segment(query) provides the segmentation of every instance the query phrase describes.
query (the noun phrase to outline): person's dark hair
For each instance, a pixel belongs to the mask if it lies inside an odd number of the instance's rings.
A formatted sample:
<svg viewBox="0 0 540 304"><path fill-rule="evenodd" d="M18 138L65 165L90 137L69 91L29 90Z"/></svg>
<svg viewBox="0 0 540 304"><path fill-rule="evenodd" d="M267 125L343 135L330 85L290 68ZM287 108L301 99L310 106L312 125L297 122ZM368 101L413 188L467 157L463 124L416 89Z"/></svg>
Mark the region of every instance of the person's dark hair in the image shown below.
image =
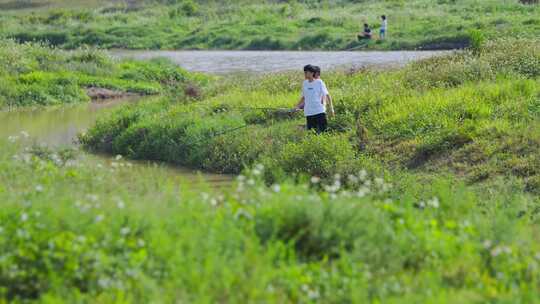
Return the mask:
<svg viewBox="0 0 540 304"><path fill-rule="evenodd" d="M381 18L384 20L386 20L386 15L382 15Z"/></svg>
<svg viewBox="0 0 540 304"><path fill-rule="evenodd" d="M366 23L364 23L364 27L366 28L370 26Z"/></svg>
<svg viewBox="0 0 540 304"><path fill-rule="evenodd" d="M309 64L305 66L304 67L304 72L310 72L314 73L316 72L315 67L310 64Z"/></svg>
<svg viewBox="0 0 540 304"><path fill-rule="evenodd" d="M321 68L318 66L313 66L314 70L315 77L316 76L320 76L321 72Z"/></svg>

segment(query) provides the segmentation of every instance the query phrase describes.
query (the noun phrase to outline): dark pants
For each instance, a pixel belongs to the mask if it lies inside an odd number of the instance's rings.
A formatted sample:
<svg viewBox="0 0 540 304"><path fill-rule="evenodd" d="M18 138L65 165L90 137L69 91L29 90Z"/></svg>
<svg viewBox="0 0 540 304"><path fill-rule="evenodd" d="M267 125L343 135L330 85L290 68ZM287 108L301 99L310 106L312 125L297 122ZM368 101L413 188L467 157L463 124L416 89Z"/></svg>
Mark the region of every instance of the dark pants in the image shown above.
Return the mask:
<svg viewBox="0 0 540 304"><path fill-rule="evenodd" d="M327 122L326 113L322 113L310 116L306 116L307 124L307 128L308 130L315 129L318 133L325 132L327 128Z"/></svg>

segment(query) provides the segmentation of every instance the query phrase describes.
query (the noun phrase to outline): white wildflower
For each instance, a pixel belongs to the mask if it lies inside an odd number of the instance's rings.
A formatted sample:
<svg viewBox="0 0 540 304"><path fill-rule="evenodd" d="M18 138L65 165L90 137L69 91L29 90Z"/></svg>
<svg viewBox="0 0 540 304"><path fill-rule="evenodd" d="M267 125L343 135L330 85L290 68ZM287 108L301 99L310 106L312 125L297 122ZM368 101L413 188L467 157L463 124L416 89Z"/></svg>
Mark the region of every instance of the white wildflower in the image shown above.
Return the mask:
<svg viewBox="0 0 540 304"><path fill-rule="evenodd" d="M374 181L377 185L382 186L384 182L384 180L382 178L378 177L374 179Z"/></svg>
<svg viewBox="0 0 540 304"><path fill-rule="evenodd" d="M281 188L279 184L275 184L272 186L272 190L277 193L278 192L280 192Z"/></svg>
<svg viewBox="0 0 540 304"><path fill-rule="evenodd" d="M485 249L489 249L492 245L492 244L491 240L486 240L483 242L483 246Z"/></svg>
<svg viewBox="0 0 540 304"><path fill-rule="evenodd" d="M29 137L29 133L25 131L21 131L20 134L23 138L28 138Z"/></svg>
<svg viewBox="0 0 540 304"><path fill-rule="evenodd" d="M42 185L37 185L35 188L36 191L39 192L43 192L44 188Z"/></svg>
<svg viewBox="0 0 540 304"><path fill-rule="evenodd" d="M144 247L145 245L145 241L142 239L138 239L137 241L137 245L140 247Z"/></svg>
<svg viewBox="0 0 540 304"><path fill-rule="evenodd" d="M311 183L315 184L319 183L321 179L319 179L321 178L317 176L313 176L312 178L311 176Z"/></svg>
<svg viewBox="0 0 540 304"><path fill-rule="evenodd" d="M121 227L120 233L125 236L126 235L130 233L130 228L128 227L123 227L122 229Z"/></svg>
<svg viewBox="0 0 540 304"><path fill-rule="evenodd" d="M28 220L28 214L26 213L22 213L21 216L21 221L24 222Z"/></svg>
<svg viewBox="0 0 540 304"><path fill-rule="evenodd" d="M264 170L264 165L261 164L257 164L255 167L257 170L262 171Z"/></svg>
<svg viewBox="0 0 540 304"><path fill-rule="evenodd" d="M247 184L251 186L255 184L255 183L254 179L249 179L247 182Z"/></svg>
<svg viewBox="0 0 540 304"><path fill-rule="evenodd" d="M367 176L367 171L363 169L359 172L358 178L361 180L365 180Z"/></svg>
<svg viewBox="0 0 540 304"><path fill-rule="evenodd" d="M437 197L435 197L433 198L427 202L428 206L435 208L439 208L440 204L439 205L439 201Z"/></svg>
<svg viewBox="0 0 540 304"><path fill-rule="evenodd" d="M119 155L116 155L115 159L116 161L120 161L122 159L122 155L118 154Z"/></svg>
<svg viewBox="0 0 540 304"><path fill-rule="evenodd" d="M348 176L348 181L351 183L357 183L358 181L358 177L355 176L351 174L349 175Z"/></svg>
<svg viewBox="0 0 540 304"><path fill-rule="evenodd" d="M218 201L214 198L213 197L210 201L210 203L212 206L216 206L218 203Z"/></svg>
<svg viewBox="0 0 540 304"><path fill-rule="evenodd" d="M497 246L498 247L493 248L490 253L491 255L491 256L495 257L501 254L502 252L501 247Z"/></svg>
<svg viewBox="0 0 540 304"><path fill-rule="evenodd" d="M117 207L120 209L124 209L125 208L125 204L122 200L118 199L117 203Z"/></svg>
<svg viewBox="0 0 540 304"><path fill-rule="evenodd" d="M17 136L9 136L8 139L9 142L14 143L18 140L19 137Z"/></svg>
<svg viewBox="0 0 540 304"><path fill-rule="evenodd" d="M257 169L253 169L252 171L253 175L258 176L262 173L262 171Z"/></svg>
<svg viewBox="0 0 540 304"><path fill-rule="evenodd" d="M102 288L106 289L107 288L111 285L111 280L109 278L103 277L98 279L98 285Z"/></svg>

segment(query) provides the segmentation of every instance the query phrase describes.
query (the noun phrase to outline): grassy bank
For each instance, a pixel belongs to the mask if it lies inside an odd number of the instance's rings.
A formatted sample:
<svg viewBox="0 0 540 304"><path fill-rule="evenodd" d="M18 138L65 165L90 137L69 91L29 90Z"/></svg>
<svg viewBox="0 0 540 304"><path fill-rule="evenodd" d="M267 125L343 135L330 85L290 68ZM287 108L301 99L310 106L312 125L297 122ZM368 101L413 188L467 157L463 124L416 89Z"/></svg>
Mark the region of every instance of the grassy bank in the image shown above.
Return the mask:
<svg viewBox="0 0 540 304"><path fill-rule="evenodd" d="M146 95L164 93L172 91L179 95L185 95L184 91L191 92L206 82L206 77L189 74L174 64L164 60L156 60L145 62L126 60L118 61L113 59L103 52L94 49L84 48L71 51L65 51L38 44L19 44L11 40L1 40L0 45L0 109L24 106L63 104L88 101L90 98L86 91L90 89L107 89L112 90L118 95L129 93Z"/></svg>
<svg viewBox="0 0 540 304"><path fill-rule="evenodd" d="M323 75L335 99L336 117L330 121L331 133L317 137L298 128L305 122L301 116L282 115L279 111L256 109L262 107L291 108L297 99L302 73L264 76L256 79L224 79L221 83L225 88L217 95L193 104L176 104L166 100L127 107L100 121L81 138L86 147L98 151L126 155L133 158L159 160L217 172L238 173L246 166L261 163L267 167L266 177L268 181L280 180L288 176L302 174L330 177L337 173L345 176L362 168L401 170L423 173L449 171L464 177L469 182L489 180L498 176L517 177L529 191L540 191L540 144L539 140L540 88L540 44L536 41L509 40L491 42L479 49L415 63L402 69L387 71L364 70Z"/></svg>
<svg viewBox="0 0 540 304"><path fill-rule="evenodd" d="M80 161L76 152L59 152L33 148L22 149L27 145L0 140L0 253L0 300L12 303L34 301L49 303L73 302L114 303L180 302L201 303L225 302L232 303L257 302L300 303L408 303L412 302L443 303L513 302L534 304L538 291L540 246L534 233L539 229L537 206L539 202L510 188L492 188L488 196L477 194L458 182L442 178L428 184L402 178L393 188L376 175L360 171L344 179L336 178L321 192L287 182L267 188L260 183L261 167L239 178L234 188L219 195L212 192L191 191L166 179L157 171L155 175L141 175L122 160L98 166ZM342 190L345 184L353 192Z"/></svg>
<svg viewBox="0 0 540 304"><path fill-rule="evenodd" d="M403 1L399 0L333 1L205 1L178 0L166 1L79 1L48 0L22 1L0 0L0 36L11 37L21 41L45 41L64 48L74 48L84 45L94 45L106 48L155 49L270 49L305 50L318 49L335 50L352 48L360 45L355 38L364 22L372 24L375 33L380 23L379 15L386 14L389 19L389 29L386 41L372 41L366 45L365 49L436 49L459 48L469 45L476 35L473 31L481 32L489 38L508 37L539 37L540 25L536 16L540 15L540 5L526 5L517 0L441 0L437 1L425 0Z"/></svg>

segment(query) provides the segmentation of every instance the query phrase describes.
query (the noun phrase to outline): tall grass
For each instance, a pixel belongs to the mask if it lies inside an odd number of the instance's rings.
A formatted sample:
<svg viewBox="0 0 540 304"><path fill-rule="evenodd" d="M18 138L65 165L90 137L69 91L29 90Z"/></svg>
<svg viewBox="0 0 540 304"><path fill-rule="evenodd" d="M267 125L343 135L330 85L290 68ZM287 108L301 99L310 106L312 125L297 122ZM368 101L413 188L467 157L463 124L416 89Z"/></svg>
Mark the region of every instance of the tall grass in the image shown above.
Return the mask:
<svg viewBox="0 0 540 304"><path fill-rule="evenodd" d="M376 175L362 171L323 182L315 179L299 185L285 182L267 187L261 181L265 168L259 166L243 175L231 188L220 194L210 191L190 190L160 176L159 171L152 175L140 175L123 160L98 165L82 161L77 155L23 148L25 143L11 143L2 139L0 153L0 199L3 203L0 213L0 299L11 302L118 302L135 303L183 301L197 303L217 302L274 302L287 303L310 302L330 303L403 302L449 302L472 303L487 301L535 302L540 271L537 266L540 247L533 236L537 228L537 200L504 187L481 196L455 180L442 178L428 185L402 176L394 187Z"/></svg>
<svg viewBox="0 0 540 304"><path fill-rule="evenodd" d="M268 107L281 108L294 106L301 75L287 74L244 80L226 80L222 92L195 104L146 105L128 107L108 118L103 119L81 139L88 148L137 158L161 160L217 172L238 173L258 162L267 164L267 182L304 174L315 175L328 178L337 173L345 175L362 167L380 167L381 161L388 168L426 171L448 169L465 177L473 183L500 176L518 176L529 190L538 191L538 125L540 86L538 78L540 67L538 42L516 40L487 42L480 51L460 53L415 63L402 69L390 71L362 71L354 74L338 72L323 75L334 97L337 116L329 122L331 131L328 136L319 137L298 129L304 122L301 116L279 116L276 111L261 109Z"/></svg>
<svg viewBox="0 0 540 304"><path fill-rule="evenodd" d="M118 61L112 58L104 52L89 48L83 48L68 52L40 44L29 43L25 44L18 44L12 40L2 40L0 46L0 108L41 105L49 105L82 102L90 100L85 89L91 87L103 88L138 94L153 94L173 92L177 95L189 97L184 94L188 87L202 87L208 81L207 77L199 75L191 75L167 60L158 59L147 62L140 62L129 60Z"/></svg>
<svg viewBox="0 0 540 304"><path fill-rule="evenodd" d="M475 43L480 35L489 38L505 37L537 37L540 30L535 18L540 13L540 5L525 5L516 0L499 1L495 0L427 1L423 0L407 1L292 1L288 2L274 1L160 1L94 2L72 1L68 4L63 1L55 0L46 2L52 5L34 8L31 13L27 10L2 10L2 24L0 36L9 37L22 41L40 41L68 48L74 48L84 45L95 45L107 48L154 49L282 49L297 50L326 49L331 50L361 47L363 43L357 41L356 36L365 22L369 23L376 33L380 23L380 15L385 14L389 19L389 29L386 40L368 42L364 49L434 49L463 48Z"/></svg>

